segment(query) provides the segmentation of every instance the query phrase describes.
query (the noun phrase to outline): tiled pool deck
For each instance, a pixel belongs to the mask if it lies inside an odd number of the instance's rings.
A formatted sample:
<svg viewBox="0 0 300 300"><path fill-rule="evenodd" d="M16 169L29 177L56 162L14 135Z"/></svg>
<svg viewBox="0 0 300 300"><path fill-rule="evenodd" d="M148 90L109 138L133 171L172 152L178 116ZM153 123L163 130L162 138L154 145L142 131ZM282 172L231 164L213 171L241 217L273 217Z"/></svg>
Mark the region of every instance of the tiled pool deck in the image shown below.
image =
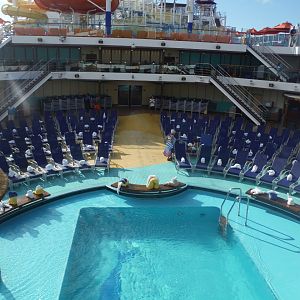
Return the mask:
<svg viewBox="0 0 300 300"><path fill-rule="evenodd" d="M110 184L125 176L132 183L144 184L150 174L154 174L158 176L161 183L167 182L176 175L178 180L190 185L227 192L231 187L240 187L243 193L255 186L255 182L245 181L241 182L235 177L225 177L217 175L213 176L208 176L207 173L199 172L189 173L185 171L181 171L178 173L173 162L166 162L166 163L137 168L129 168L123 169L115 168L111 169L109 173L104 174L104 172L99 170L91 171L86 171L81 174L77 174L73 173L64 175L63 179L57 176L50 178L46 181L32 181L29 186L21 185L15 188L19 195L25 194L27 190L34 189L37 184L41 184L52 196L56 196L78 190L81 190ZM285 199L287 198L285 190L278 189L279 196ZM267 191L271 189L271 186L260 185L259 188L263 191ZM300 198L295 195L293 197L295 203L300 204Z"/></svg>

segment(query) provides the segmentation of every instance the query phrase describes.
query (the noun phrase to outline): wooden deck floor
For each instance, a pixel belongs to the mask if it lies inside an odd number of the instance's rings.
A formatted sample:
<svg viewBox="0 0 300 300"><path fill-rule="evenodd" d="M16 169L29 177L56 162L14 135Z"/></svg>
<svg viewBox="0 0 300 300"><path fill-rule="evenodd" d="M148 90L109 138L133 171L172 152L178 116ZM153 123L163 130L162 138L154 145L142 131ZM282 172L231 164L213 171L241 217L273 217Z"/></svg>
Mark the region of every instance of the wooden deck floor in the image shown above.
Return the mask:
<svg viewBox="0 0 300 300"><path fill-rule="evenodd" d="M130 114L122 115L118 116L119 122L117 128L111 163L111 167L125 168L134 167L142 167L161 163L166 161L166 159L163 155L164 143L160 127L159 113L141 112L137 111Z"/></svg>

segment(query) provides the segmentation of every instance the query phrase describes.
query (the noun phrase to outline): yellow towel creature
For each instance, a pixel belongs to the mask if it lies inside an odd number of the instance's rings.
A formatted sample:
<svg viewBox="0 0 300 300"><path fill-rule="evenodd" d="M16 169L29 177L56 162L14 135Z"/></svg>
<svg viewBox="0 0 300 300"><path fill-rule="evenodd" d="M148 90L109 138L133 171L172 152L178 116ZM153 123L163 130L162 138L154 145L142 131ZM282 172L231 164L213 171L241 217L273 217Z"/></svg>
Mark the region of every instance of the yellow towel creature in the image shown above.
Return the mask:
<svg viewBox="0 0 300 300"><path fill-rule="evenodd" d="M148 176L148 177L146 185L146 188L150 190L155 189L159 189L159 180L157 176L155 175L152 175Z"/></svg>

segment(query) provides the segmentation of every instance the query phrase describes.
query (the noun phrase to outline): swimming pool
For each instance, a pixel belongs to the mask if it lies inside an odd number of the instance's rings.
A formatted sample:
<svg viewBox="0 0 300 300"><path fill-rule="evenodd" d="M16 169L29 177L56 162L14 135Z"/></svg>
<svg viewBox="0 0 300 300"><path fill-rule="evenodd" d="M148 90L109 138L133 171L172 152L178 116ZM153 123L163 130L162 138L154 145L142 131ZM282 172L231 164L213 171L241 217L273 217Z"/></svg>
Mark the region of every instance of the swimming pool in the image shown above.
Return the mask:
<svg viewBox="0 0 300 300"><path fill-rule="evenodd" d="M75 295L86 295L85 299L131 299L134 294L136 299L194 299L198 295L203 298L207 298L214 293L214 299L240 299L296 299L299 294L295 288L300 272L298 223L282 217L276 213L253 206L249 212L249 226L245 228L243 217L238 217L234 210L230 222L233 231L225 240L218 232L218 222L219 208L223 198L217 194L191 190L179 195L155 201L120 197L104 190L78 195L51 203L23 214L0 225L0 236L1 252L0 261L3 283L0 290L3 298L20 299L76 299ZM77 274L85 270L84 276Z"/></svg>

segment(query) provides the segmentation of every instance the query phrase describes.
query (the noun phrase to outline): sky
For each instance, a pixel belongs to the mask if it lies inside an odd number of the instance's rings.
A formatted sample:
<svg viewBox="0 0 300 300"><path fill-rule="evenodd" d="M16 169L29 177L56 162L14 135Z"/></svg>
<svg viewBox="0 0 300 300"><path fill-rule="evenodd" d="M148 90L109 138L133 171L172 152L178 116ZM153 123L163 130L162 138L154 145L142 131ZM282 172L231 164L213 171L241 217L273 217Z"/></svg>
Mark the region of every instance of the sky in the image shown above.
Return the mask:
<svg viewBox="0 0 300 300"><path fill-rule="evenodd" d="M252 28L261 29L265 27L272 27L284 22L288 21L296 26L300 21L300 0L215 0L219 11L221 12L225 12L227 17L227 26L236 27L239 31L243 28L247 29Z"/></svg>
<svg viewBox="0 0 300 300"><path fill-rule="evenodd" d="M252 28L261 29L264 27L272 27L283 22L288 21L296 25L300 22L300 0L215 0L218 6L218 10L221 12L226 13L227 19L227 26L235 27L239 30ZM7 20L7 16L4 16L0 9L0 17ZM6 0L0 0L0 8L3 4L7 3ZM186 0L176 0L182 2Z"/></svg>

